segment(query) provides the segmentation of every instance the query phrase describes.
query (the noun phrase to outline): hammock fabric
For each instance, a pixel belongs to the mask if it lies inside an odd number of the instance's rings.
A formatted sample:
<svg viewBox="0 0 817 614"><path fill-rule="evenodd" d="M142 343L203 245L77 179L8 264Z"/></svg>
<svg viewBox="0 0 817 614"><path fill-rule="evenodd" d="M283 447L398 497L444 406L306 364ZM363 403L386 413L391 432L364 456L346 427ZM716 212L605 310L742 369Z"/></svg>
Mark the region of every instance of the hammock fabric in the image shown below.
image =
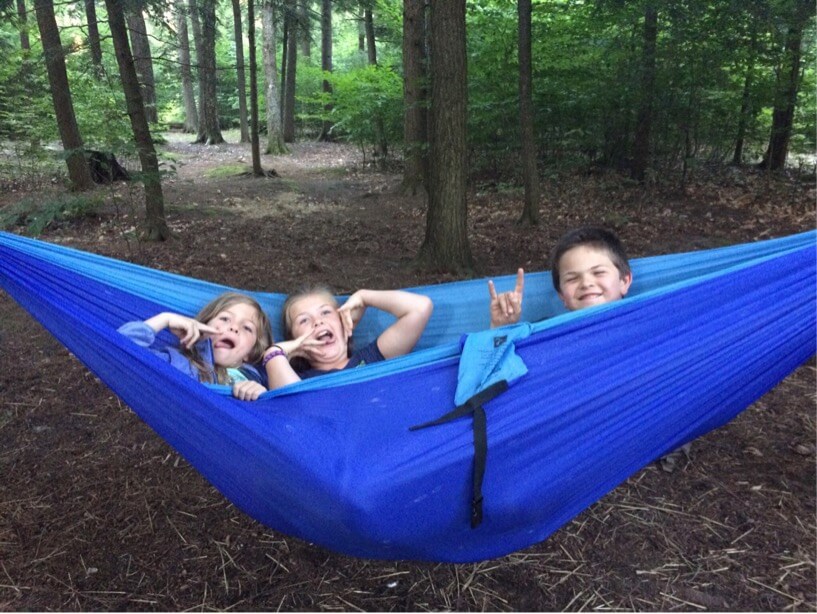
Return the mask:
<svg viewBox="0 0 817 614"><path fill-rule="evenodd" d="M201 385L115 332L120 324L168 310L194 315L202 305L228 288L0 232L0 285L96 374L237 507L268 526L345 554L373 558L465 562L497 557L542 540L646 464L732 419L815 353L815 231L770 241L632 261L635 282L628 299L575 313L561 313L546 272L527 278L524 318L536 324L490 332L508 338L500 357L490 354L486 373L473 377L474 352L483 352L480 335L460 336L488 328L487 290L484 279L411 289L433 298L436 310L417 351L407 356L348 372L328 375L268 393L254 404L233 399L225 387ZM483 398L433 428L409 429L439 419L455 408L459 373ZM369 312L355 333L358 344L370 339L390 321ZM475 465L478 408L484 423L485 465ZM275 318L284 297L278 294L252 293ZM513 287L513 275L496 280L499 291ZM474 517L480 492L482 518ZM521 362L510 379L503 372ZM159 335L172 344L172 334Z"/></svg>

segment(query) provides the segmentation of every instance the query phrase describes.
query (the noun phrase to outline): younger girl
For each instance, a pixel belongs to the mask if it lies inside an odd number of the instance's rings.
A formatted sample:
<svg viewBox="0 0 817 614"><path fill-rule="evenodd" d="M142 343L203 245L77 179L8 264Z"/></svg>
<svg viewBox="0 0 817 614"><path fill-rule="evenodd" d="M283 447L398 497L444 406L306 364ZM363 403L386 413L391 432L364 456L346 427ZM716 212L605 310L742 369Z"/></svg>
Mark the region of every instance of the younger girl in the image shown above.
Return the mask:
<svg viewBox="0 0 817 614"><path fill-rule="evenodd" d="M244 400L256 400L266 389L263 384L264 378L252 364L259 362L272 340L270 322L260 306L252 297L232 292L228 292L219 296L204 307L195 318L168 312L158 314L145 321L128 322L118 330L137 344L148 349L191 377L207 383L232 384L234 397ZM180 339L180 348L168 347L163 349L153 348L156 334L166 328Z"/></svg>
<svg viewBox="0 0 817 614"><path fill-rule="evenodd" d="M289 296L283 306L283 326L287 340L274 345L265 352L263 362L271 389L307 378L339 370L352 368L406 354L411 351L423 332L433 310L432 302L428 297L403 291L358 290L339 308L331 290L325 286L311 286ZM351 352L350 341L354 328L363 316L367 307L375 307L393 315L398 319L374 341L364 347ZM290 365L290 359L301 358L306 363L302 368L296 363L296 368Z"/></svg>

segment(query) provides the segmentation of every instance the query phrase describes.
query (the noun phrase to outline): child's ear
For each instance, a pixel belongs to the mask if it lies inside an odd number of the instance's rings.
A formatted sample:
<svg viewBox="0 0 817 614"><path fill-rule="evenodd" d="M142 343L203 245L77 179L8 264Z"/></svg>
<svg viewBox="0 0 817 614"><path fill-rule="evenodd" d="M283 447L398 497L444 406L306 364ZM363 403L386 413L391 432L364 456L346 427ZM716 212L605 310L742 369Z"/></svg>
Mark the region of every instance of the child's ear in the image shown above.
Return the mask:
<svg viewBox="0 0 817 614"><path fill-rule="evenodd" d="M627 292L628 292L632 282L632 273L628 272L625 276L622 276L620 281L621 285L621 293L622 297L626 296Z"/></svg>

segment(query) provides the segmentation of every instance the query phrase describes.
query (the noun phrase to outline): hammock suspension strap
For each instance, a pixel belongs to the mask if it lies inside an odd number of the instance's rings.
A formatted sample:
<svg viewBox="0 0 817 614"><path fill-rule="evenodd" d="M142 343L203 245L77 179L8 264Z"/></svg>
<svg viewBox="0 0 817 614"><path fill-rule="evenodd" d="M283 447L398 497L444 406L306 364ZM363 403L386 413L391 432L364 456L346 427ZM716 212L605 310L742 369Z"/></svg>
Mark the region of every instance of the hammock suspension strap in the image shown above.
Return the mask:
<svg viewBox="0 0 817 614"><path fill-rule="evenodd" d="M468 415L473 415L472 427L473 431L474 453L472 482L471 527L476 528L481 524L483 517L483 507L482 486L487 458L487 419L483 405L504 392L509 388L506 380L500 380L471 397L467 401L450 412L435 420L411 427L409 431L413 431L446 423Z"/></svg>

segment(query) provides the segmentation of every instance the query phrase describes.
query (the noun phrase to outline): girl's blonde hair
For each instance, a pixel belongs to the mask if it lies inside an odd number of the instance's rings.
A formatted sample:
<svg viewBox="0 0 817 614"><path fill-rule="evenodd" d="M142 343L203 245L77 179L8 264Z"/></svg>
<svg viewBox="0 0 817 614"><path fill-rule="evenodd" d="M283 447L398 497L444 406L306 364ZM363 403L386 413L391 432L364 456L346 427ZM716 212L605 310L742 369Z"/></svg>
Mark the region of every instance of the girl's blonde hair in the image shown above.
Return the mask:
<svg viewBox="0 0 817 614"><path fill-rule="evenodd" d="M266 314L258 302L250 296L234 292L226 292L213 300L202 308L195 319L203 323L207 323L223 311L235 305L242 304L248 305L256 311L257 337L252 349L246 359L247 363L257 363L262 359L264 351L272 345L273 339L270 321ZM183 351L199 372L199 380L203 382L224 384L229 382L229 377L226 368L213 364L213 372L194 348Z"/></svg>

